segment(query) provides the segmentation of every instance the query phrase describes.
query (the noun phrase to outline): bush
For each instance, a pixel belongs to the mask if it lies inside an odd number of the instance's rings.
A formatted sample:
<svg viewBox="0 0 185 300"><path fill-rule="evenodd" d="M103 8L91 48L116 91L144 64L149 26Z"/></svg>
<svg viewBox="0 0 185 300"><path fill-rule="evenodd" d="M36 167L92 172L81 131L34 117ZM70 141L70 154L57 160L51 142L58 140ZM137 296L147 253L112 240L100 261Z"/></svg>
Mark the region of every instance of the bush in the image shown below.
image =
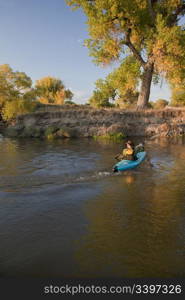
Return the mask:
<svg viewBox="0 0 185 300"><path fill-rule="evenodd" d="M124 139L125 139L126 136L121 132L117 132L119 133L107 133L106 135L94 136L93 137L95 140L100 139L115 141L120 141Z"/></svg>
<svg viewBox="0 0 185 300"><path fill-rule="evenodd" d="M155 102L154 103L153 105L154 109L162 109L166 107L169 103L167 100L163 99L159 99Z"/></svg>
<svg viewBox="0 0 185 300"><path fill-rule="evenodd" d="M70 100L66 100L64 104L67 105L78 105L76 103Z"/></svg>
<svg viewBox="0 0 185 300"><path fill-rule="evenodd" d="M172 106L178 107L185 106L185 89L181 88L183 89L174 89L172 92L172 98L170 104Z"/></svg>
<svg viewBox="0 0 185 300"><path fill-rule="evenodd" d="M55 126L50 126L45 130L44 134L47 139L53 139L55 136L55 134L59 128Z"/></svg>
<svg viewBox="0 0 185 300"><path fill-rule="evenodd" d="M147 106L149 109L153 109L154 107L154 102L150 102L152 101L148 102Z"/></svg>
<svg viewBox="0 0 185 300"><path fill-rule="evenodd" d="M137 101L139 94L138 92L131 90L127 90L126 89L125 94L121 95L116 101L116 105L121 109L132 109L136 108Z"/></svg>
<svg viewBox="0 0 185 300"><path fill-rule="evenodd" d="M33 102L29 100L21 99L17 99L13 101L10 101L6 102L3 108L2 113L3 119L8 121L9 120L14 119L19 115L33 112L36 110L37 104L36 102Z"/></svg>

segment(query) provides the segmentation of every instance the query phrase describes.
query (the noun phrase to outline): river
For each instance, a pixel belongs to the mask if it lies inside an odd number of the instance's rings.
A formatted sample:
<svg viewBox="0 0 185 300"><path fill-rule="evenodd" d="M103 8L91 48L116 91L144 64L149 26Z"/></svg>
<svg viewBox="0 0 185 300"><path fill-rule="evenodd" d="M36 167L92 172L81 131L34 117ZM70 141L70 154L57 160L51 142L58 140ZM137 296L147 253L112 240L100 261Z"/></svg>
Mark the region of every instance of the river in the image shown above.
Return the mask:
<svg viewBox="0 0 185 300"><path fill-rule="evenodd" d="M30 140L17 140L2 138L0 142L0 276L27 277L101 278L144 277L178 277L185 276L185 138L166 140L146 140L145 144L152 166L146 161L134 170L116 174L111 172L114 162L114 156L121 150L122 144L88 139L69 139L52 141Z"/></svg>

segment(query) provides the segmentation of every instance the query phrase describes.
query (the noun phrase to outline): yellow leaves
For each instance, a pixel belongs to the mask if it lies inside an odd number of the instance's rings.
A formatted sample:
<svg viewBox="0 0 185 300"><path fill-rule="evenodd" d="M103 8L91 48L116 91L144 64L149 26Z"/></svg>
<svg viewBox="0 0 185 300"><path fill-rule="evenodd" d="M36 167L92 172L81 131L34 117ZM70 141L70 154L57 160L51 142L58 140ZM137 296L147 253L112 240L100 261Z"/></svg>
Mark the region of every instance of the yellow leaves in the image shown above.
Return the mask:
<svg viewBox="0 0 185 300"><path fill-rule="evenodd" d="M8 74L12 72L12 70L8 64L2 64L4 65L0 65L0 74Z"/></svg>
<svg viewBox="0 0 185 300"><path fill-rule="evenodd" d="M115 3L111 6L110 10L112 14L113 15L117 15L118 11L118 7L116 2L113 2Z"/></svg>
<svg viewBox="0 0 185 300"><path fill-rule="evenodd" d="M63 105L66 97L67 99L70 93L72 99L72 94L70 90L66 90L64 85L62 81L59 79L48 76L36 81L36 88L40 97L39 101L43 103L48 103L53 104L53 103L62 105L62 103Z"/></svg>
<svg viewBox="0 0 185 300"><path fill-rule="evenodd" d="M131 36L131 41L136 47L136 45L140 45L141 39L140 34L139 36L138 32L135 31L137 30L133 30Z"/></svg>
<svg viewBox="0 0 185 300"><path fill-rule="evenodd" d="M169 79L177 83L181 80L180 75L179 69L181 69L181 64L184 65L185 55L184 49L185 45L185 35L180 26L167 27L164 20L160 14L157 19L157 30L155 34L152 50L153 56L155 63L155 70L160 73L164 75Z"/></svg>
<svg viewBox="0 0 185 300"><path fill-rule="evenodd" d="M118 41L109 39L109 40L106 41L104 45L104 50L110 53L110 55L116 58L118 56L120 48Z"/></svg>
<svg viewBox="0 0 185 300"><path fill-rule="evenodd" d="M124 17L124 13L125 12L121 11L119 12L118 13L118 18L123 18Z"/></svg>
<svg viewBox="0 0 185 300"><path fill-rule="evenodd" d="M91 35L93 39L104 39L102 38L106 37L107 33L107 28L108 24L106 27L106 23L103 25L98 24L90 26L89 30L90 34Z"/></svg>
<svg viewBox="0 0 185 300"><path fill-rule="evenodd" d="M44 104L48 104L48 99L44 97L40 97L39 100L40 103Z"/></svg>
<svg viewBox="0 0 185 300"><path fill-rule="evenodd" d="M163 56L165 49L164 41L159 39L158 39L153 46L153 50L152 51L153 55L155 55L155 57L159 57Z"/></svg>
<svg viewBox="0 0 185 300"><path fill-rule="evenodd" d="M181 0L166 0L164 4L164 6L165 6L170 9L174 9L178 7L178 6L183 4L183 1Z"/></svg>
<svg viewBox="0 0 185 300"><path fill-rule="evenodd" d="M171 103L172 105L176 106L180 106L185 105L185 82L184 82L180 84L175 84L171 85L172 92Z"/></svg>
<svg viewBox="0 0 185 300"><path fill-rule="evenodd" d="M15 99L17 100L11 101L6 102L2 112L3 118L5 120L9 120L15 118L19 115L28 113L33 112L36 108L36 103L29 100L19 99Z"/></svg>
<svg viewBox="0 0 185 300"><path fill-rule="evenodd" d="M100 40L94 41L96 40L87 40L86 43L88 46L90 50L90 55L94 57L95 58L94 62L96 63L104 66L117 59L118 59L120 51L120 45L118 40L116 39L111 38L107 37L108 38L101 41Z"/></svg>
<svg viewBox="0 0 185 300"><path fill-rule="evenodd" d="M147 0L137 0L135 1L137 5L140 9L146 9L147 5Z"/></svg>
<svg viewBox="0 0 185 300"><path fill-rule="evenodd" d="M65 90L63 90L56 92L56 94L54 96L55 101L54 102L59 105L63 105L65 100Z"/></svg>

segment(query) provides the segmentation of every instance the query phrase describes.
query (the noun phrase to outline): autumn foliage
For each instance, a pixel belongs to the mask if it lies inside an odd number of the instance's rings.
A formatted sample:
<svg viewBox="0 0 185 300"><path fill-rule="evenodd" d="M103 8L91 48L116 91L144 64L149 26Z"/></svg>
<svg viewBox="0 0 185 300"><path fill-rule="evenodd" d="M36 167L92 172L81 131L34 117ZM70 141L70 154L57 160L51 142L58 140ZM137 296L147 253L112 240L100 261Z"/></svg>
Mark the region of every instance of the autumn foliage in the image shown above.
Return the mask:
<svg viewBox="0 0 185 300"><path fill-rule="evenodd" d="M89 49L90 55L94 58L94 62L98 64L105 65L109 64L115 61L120 62L120 67L124 66L128 59L134 61L130 66L130 77L128 72L122 74L119 83L119 91L122 85L127 90L127 86L126 81L130 82L136 80L135 74L131 69L138 63L140 72L137 73L137 79L139 83L136 89L140 88L137 107L141 109L147 107L150 94L150 89L153 77L157 83L156 78L163 77L169 82L176 84L181 84L185 77L185 31L182 22L185 11L185 1L181 0L134 0L130 1L126 0L66 0L67 4L71 6L75 9L81 8L86 16L89 35L89 39L85 40L85 44Z"/></svg>
<svg viewBox="0 0 185 300"><path fill-rule="evenodd" d="M45 77L41 79L36 82L34 87L31 78L27 76L24 72L14 71L12 69L8 64L3 64L5 65L0 65L0 110L4 120L9 120L14 118L18 115L28 113L35 111L39 103L50 104L55 104L60 105L65 104L65 100L71 100L74 94L68 89L66 89L62 81L59 79L51 77Z"/></svg>

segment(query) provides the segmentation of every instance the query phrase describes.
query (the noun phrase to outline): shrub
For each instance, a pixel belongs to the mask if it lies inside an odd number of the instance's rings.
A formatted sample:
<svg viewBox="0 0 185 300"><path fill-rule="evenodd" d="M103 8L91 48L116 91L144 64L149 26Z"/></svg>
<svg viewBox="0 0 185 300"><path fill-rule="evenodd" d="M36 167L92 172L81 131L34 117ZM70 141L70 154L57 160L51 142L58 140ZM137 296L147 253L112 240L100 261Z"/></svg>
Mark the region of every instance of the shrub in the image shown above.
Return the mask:
<svg viewBox="0 0 185 300"><path fill-rule="evenodd" d="M172 98L170 104L172 106L179 107L177 106L181 107L179 106L185 106L185 89L183 88L179 89L174 89L172 92Z"/></svg>
<svg viewBox="0 0 185 300"><path fill-rule="evenodd" d="M78 105L76 103L70 100L66 100L64 104L67 105Z"/></svg>
<svg viewBox="0 0 185 300"><path fill-rule="evenodd" d="M59 128L55 126L50 126L45 130L44 134L47 139L53 139L55 136L55 134Z"/></svg>
<svg viewBox="0 0 185 300"><path fill-rule="evenodd" d="M104 135L97 136L93 136L93 137L96 141L98 139L110 140L115 141L119 141L123 140L126 136L121 132L117 132L119 133L108 133Z"/></svg>
<svg viewBox="0 0 185 300"><path fill-rule="evenodd" d="M155 102L154 103L153 105L154 109L162 109L166 107L169 103L167 100L163 99L159 99Z"/></svg>
<svg viewBox="0 0 185 300"><path fill-rule="evenodd" d="M13 101L10 101L6 102L3 108L2 113L3 119L8 121L9 120L14 119L19 115L33 112L36 110L37 104L36 102L33 102L29 100L21 99L17 99Z"/></svg>
<svg viewBox="0 0 185 300"><path fill-rule="evenodd" d="M148 102L147 106L149 109L153 109L154 107L154 102L150 102L152 101Z"/></svg>

